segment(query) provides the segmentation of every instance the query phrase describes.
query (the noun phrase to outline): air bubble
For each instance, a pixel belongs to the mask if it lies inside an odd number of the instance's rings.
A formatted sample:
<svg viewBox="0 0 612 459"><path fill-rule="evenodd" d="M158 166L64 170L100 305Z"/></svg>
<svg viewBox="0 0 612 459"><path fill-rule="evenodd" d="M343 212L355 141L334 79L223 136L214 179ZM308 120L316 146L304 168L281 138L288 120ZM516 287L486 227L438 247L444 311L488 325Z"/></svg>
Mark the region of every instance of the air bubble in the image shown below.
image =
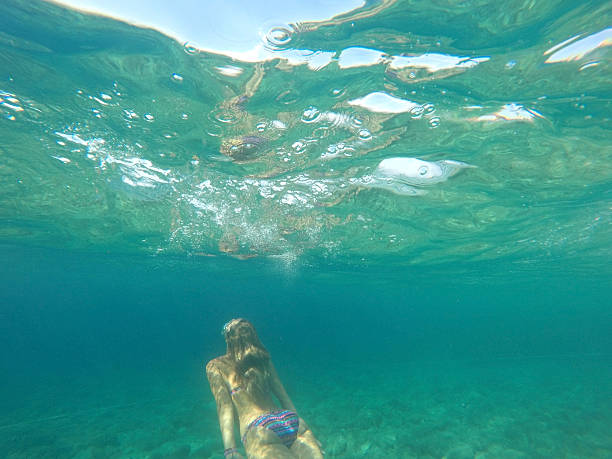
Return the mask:
<svg viewBox="0 0 612 459"><path fill-rule="evenodd" d="M256 124L256 128L258 132L264 132L267 126L267 123L264 121L263 121Z"/></svg>
<svg viewBox="0 0 612 459"><path fill-rule="evenodd" d="M435 111L435 107L433 104L429 103L423 105L424 114L427 115L431 114Z"/></svg>
<svg viewBox="0 0 612 459"><path fill-rule="evenodd" d="M510 60L505 64L505 68L507 69L511 69L516 65L516 61L512 60Z"/></svg>
<svg viewBox="0 0 612 459"><path fill-rule="evenodd" d="M189 116L187 113L183 113L182 115L181 113L181 119L186 120L190 117Z"/></svg>
<svg viewBox="0 0 612 459"><path fill-rule="evenodd" d="M369 130L365 129L361 129L358 134L359 138L362 140L368 140L372 138L372 135Z"/></svg>
<svg viewBox="0 0 612 459"><path fill-rule="evenodd" d="M113 88L112 90L114 94L118 97L122 97L122 94L120 90L119 85L116 80L115 82L114 80L113 84Z"/></svg>
<svg viewBox="0 0 612 459"><path fill-rule="evenodd" d="M292 31L289 27L285 26L277 26L270 29L264 38L269 46L274 49L285 49L290 42L292 38Z"/></svg>
<svg viewBox="0 0 612 459"><path fill-rule="evenodd" d="M436 116L435 116L429 119L429 126L432 128L437 128L440 124L440 118Z"/></svg>
<svg viewBox="0 0 612 459"><path fill-rule="evenodd" d="M415 72L410 72L409 75L408 75L410 79L412 79L416 78L416 76Z"/></svg>
<svg viewBox="0 0 612 459"><path fill-rule="evenodd" d="M184 79L180 74L176 73L172 73L171 77L173 81L180 82L178 83L183 82Z"/></svg>
<svg viewBox="0 0 612 459"><path fill-rule="evenodd" d="M292 148L294 149L296 153L300 153L304 151L306 147L306 143L302 141L297 141L292 144Z"/></svg>
<svg viewBox="0 0 612 459"><path fill-rule="evenodd" d="M138 118L138 117L137 113L132 110L127 109L123 111L125 112L124 113L128 119L134 119Z"/></svg>
<svg viewBox="0 0 612 459"><path fill-rule="evenodd" d="M228 110L218 109L211 114L214 119L219 122L226 124L233 124L237 122L239 117L237 112Z"/></svg>
<svg viewBox="0 0 612 459"><path fill-rule="evenodd" d="M317 121L321 115L319 110L315 107L313 106L309 106L303 113L301 119L302 122L307 123L312 123Z"/></svg>
<svg viewBox="0 0 612 459"><path fill-rule="evenodd" d="M145 113L143 116L144 116L144 119L150 122L155 121L155 117L149 113Z"/></svg>
<svg viewBox="0 0 612 459"><path fill-rule="evenodd" d="M188 42L186 42L185 44L184 42L183 48L184 50L187 54L194 55L198 53L198 49L193 45Z"/></svg>
<svg viewBox="0 0 612 459"><path fill-rule="evenodd" d="M409 113L413 119L418 119L423 115L424 111L424 107L420 105L417 105L411 109Z"/></svg>

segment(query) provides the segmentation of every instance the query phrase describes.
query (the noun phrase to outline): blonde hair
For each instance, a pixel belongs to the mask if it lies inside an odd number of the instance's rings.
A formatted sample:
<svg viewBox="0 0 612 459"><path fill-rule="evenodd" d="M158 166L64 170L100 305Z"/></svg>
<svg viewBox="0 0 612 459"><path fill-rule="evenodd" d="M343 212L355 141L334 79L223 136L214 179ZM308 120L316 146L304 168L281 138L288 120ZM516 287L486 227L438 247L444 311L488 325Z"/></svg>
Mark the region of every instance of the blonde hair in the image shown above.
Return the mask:
<svg viewBox="0 0 612 459"><path fill-rule="evenodd" d="M225 324L223 331L227 346L227 355L235 365L235 369L240 385L249 392L258 391L267 392L270 373L270 355L259 339L254 327L247 319L238 318L232 320Z"/></svg>

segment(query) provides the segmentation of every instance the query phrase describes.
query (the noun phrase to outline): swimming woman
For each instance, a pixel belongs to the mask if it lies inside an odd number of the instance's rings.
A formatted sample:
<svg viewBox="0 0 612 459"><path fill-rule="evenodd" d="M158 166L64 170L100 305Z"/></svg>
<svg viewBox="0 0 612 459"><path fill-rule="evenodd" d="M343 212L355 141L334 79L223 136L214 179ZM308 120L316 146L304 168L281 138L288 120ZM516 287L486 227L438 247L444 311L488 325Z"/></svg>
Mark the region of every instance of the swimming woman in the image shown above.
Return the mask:
<svg viewBox="0 0 612 459"><path fill-rule="evenodd" d="M276 459L291 458L323 458L319 443L303 419L299 418L295 408L278 376L267 351L260 341L252 324L246 320L238 318L232 320L224 325L223 332L227 347L226 354L212 360L206 365L206 372L217 406L217 411L225 450L223 455L227 458L243 458L238 450L234 435L234 423L238 421L241 439L249 459L262 458ZM273 395L278 399L280 407L274 402ZM239 418L235 420L235 412Z"/></svg>

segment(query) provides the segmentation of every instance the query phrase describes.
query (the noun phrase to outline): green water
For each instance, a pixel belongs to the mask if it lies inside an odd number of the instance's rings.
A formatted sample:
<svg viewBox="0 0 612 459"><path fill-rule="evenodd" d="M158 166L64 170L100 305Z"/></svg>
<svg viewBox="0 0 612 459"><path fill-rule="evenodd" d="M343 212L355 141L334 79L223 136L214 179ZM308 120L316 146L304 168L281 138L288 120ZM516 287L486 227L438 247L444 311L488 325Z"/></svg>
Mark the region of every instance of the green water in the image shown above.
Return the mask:
<svg viewBox="0 0 612 459"><path fill-rule="evenodd" d="M253 321L301 415L309 422L329 457L465 458L612 457L612 268L612 172L610 50L612 10L608 2L468 1L407 1L375 3L327 22L285 25L286 34L261 38L272 59L254 64L195 49L155 31L41 2L10 0L0 3L0 305L0 457L46 457L221 458L223 449L215 408L201 365L225 351L219 330L230 317L243 316ZM378 166L388 158L418 158L426 168L402 174Z"/></svg>

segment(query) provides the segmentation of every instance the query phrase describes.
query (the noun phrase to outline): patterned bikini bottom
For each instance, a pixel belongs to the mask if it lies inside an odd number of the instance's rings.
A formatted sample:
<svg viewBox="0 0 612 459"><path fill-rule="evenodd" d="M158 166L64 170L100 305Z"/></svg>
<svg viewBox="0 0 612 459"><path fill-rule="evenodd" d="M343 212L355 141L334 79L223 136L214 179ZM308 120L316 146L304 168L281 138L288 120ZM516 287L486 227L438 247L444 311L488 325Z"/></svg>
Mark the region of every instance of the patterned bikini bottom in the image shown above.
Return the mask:
<svg viewBox="0 0 612 459"><path fill-rule="evenodd" d="M252 428L261 426L274 432L280 439L284 445L290 448L296 439L299 425L299 418L295 412L288 410L279 410L277 411L271 411L261 415L254 420L248 425L242 438L242 443L246 444L246 437L248 433Z"/></svg>

